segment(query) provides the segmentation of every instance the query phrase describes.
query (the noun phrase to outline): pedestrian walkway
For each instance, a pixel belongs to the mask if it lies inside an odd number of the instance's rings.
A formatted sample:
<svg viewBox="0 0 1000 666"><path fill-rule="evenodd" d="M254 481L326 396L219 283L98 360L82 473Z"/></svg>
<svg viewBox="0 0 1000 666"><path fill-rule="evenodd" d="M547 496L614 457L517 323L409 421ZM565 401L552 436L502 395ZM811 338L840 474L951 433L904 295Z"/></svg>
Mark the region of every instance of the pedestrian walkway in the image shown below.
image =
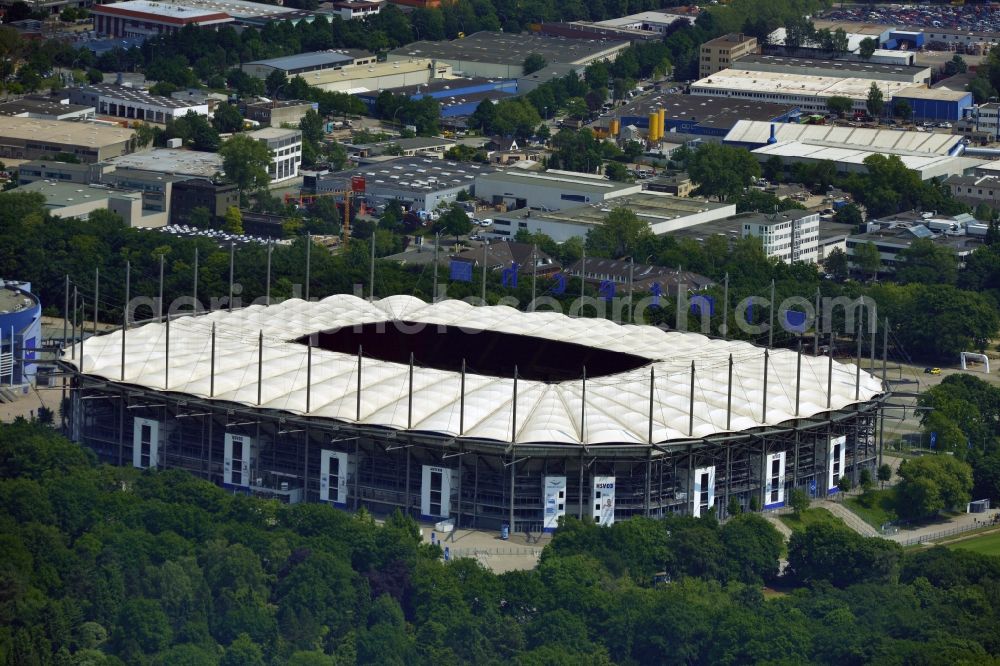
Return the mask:
<svg viewBox="0 0 1000 666"><path fill-rule="evenodd" d="M862 535L868 537L873 537L882 536L878 531L841 503L826 499L823 499L813 503L813 507L826 509L832 514L842 520L848 527Z"/></svg>
<svg viewBox="0 0 1000 666"><path fill-rule="evenodd" d="M791 528L786 525L783 521L781 521L778 515L771 513L765 513L764 516L782 535L786 541L790 538L793 532Z"/></svg>

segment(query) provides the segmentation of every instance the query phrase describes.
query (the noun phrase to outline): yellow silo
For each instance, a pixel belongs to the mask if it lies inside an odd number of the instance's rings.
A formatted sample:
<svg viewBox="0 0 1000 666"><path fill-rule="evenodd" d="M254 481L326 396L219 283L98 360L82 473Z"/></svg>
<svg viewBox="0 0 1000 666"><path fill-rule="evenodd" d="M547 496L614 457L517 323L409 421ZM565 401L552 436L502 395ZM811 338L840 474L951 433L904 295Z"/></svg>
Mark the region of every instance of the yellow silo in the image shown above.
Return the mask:
<svg viewBox="0 0 1000 666"><path fill-rule="evenodd" d="M662 138L665 133L665 108L658 108L658 138Z"/></svg>
<svg viewBox="0 0 1000 666"><path fill-rule="evenodd" d="M659 130L659 114L655 111L649 114L649 129L648 136L650 141L654 142L658 141L660 137Z"/></svg>
<svg viewBox="0 0 1000 666"><path fill-rule="evenodd" d="M611 137L618 137L620 132L620 121L617 117L610 120L610 129L609 129Z"/></svg>

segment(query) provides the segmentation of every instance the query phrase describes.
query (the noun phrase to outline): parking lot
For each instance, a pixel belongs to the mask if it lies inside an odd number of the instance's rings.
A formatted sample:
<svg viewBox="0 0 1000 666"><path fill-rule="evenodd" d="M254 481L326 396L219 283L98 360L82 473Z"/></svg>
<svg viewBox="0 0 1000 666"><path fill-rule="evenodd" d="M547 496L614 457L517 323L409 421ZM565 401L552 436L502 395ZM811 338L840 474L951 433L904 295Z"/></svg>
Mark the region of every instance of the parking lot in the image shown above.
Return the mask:
<svg viewBox="0 0 1000 666"><path fill-rule="evenodd" d="M990 4L969 4L961 6L921 4L923 5L883 5L879 6L857 5L832 9L823 14L822 18L840 25L846 22L856 22L886 25L952 29L980 33L993 33L1000 32L1000 9L996 9ZM849 30L849 26L843 26L845 30Z"/></svg>

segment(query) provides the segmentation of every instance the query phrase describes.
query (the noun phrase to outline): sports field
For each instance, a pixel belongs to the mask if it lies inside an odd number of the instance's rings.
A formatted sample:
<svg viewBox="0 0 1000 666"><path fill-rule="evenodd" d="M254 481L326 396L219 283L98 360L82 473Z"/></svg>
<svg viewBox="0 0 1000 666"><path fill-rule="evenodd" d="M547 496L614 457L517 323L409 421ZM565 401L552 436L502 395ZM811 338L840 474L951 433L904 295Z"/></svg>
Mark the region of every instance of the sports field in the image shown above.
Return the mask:
<svg viewBox="0 0 1000 666"><path fill-rule="evenodd" d="M989 555L1000 555L1000 531L996 531L990 533L968 539L957 541L947 546L950 548L963 549Z"/></svg>

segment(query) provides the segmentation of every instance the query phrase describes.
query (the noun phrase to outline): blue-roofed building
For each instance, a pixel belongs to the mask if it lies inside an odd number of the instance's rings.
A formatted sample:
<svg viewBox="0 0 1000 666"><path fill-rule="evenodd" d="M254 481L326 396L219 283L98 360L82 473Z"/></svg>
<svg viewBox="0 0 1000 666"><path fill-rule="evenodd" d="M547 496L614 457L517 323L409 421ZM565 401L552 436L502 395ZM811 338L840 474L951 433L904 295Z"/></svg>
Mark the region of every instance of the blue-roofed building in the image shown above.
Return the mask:
<svg viewBox="0 0 1000 666"><path fill-rule="evenodd" d="M951 90L944 88L913 87L898 91L892 98L894 105L902 101L906 101L912 109L912 119L920 121L941 121L954 122L962 119L973 106L972 92Z"/></svg>
<svg viewBox="0 0 1000 666"><path fill-rule="evenodd" d="M518 81L513 79L490 79L478 77L467 78L436 80L428 84L391 89L391 93L406 95L415 100L429 97L438 100L441 108L441 118L447 118L471 115L485 98L497 102L502 99L515 96L518 91ZM362 92L357 95L369 109L373 109L381 90Z"/></svg>
<svg viewBox="0 0 1000 666"><path fill-rule="evenodd" d="M118 48L125 50L142 47L146 39L144 35L125 38L114 38L87 40L79 43L79 46L86 49L99 56Z"/></svg>
<svg viewBox="0 0 1000 666"><path fill-rule="evenodd" d="M782 123L797 120L801 114L797 106L743 99L663 93L643 97L628 104L609 111L605 117L619 119L621 128L631 125L648 130L650 114L661 108L665 109L665 115L663 132L666 139L670 133L723 138L741 120L751 120Z"/></svg>

